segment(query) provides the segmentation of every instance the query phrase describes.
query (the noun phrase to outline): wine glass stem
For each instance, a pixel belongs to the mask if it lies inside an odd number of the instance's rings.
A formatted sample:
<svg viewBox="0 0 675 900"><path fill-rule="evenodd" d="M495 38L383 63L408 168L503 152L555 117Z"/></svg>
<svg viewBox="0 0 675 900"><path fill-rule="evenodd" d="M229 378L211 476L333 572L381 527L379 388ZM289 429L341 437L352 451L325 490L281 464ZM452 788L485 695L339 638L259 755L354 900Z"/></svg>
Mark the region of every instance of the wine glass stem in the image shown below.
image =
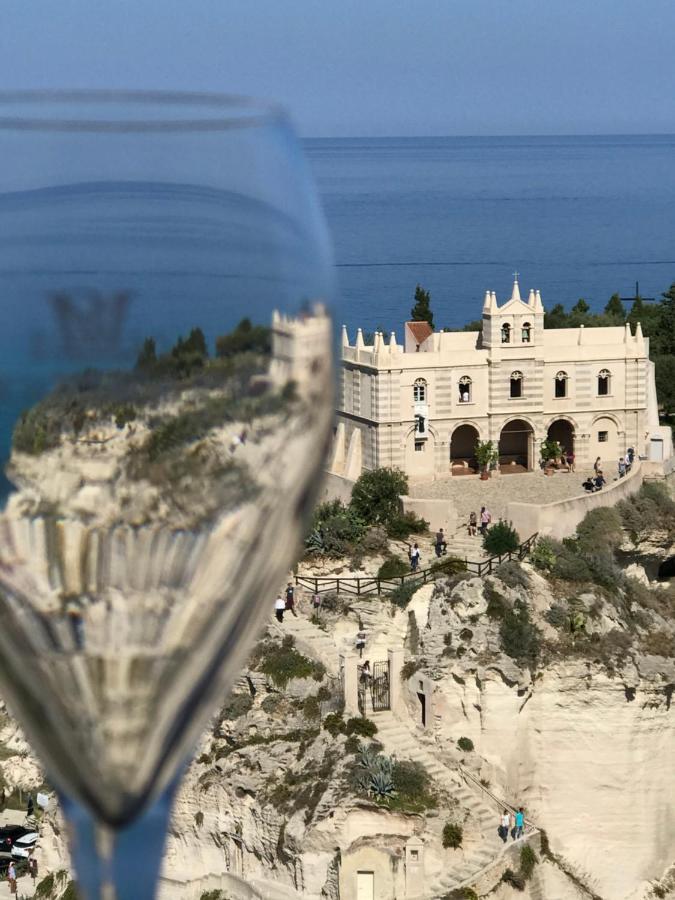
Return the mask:
<svg viewBox="0 0 675 900"><path fill-rule="evenodd" d="M116 830L100 822L85 807L61 797L63 811L71 829L70 847L76 873L79 893L86 900L154 900L162 859L167 830L178 779L147 809L127 826Z"/></svg>

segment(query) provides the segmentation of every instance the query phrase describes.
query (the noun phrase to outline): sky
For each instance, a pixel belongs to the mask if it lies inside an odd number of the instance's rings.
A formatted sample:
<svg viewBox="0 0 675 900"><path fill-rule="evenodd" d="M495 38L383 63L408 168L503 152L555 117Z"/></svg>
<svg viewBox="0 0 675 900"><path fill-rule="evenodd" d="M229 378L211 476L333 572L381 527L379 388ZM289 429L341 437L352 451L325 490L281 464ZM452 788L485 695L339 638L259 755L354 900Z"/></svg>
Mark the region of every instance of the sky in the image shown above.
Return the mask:
<svg viewBox="0 0 675 900"><path fill-rule="evenodd" d="M675 2L667 0L379 0L87 0L2 0L0 7L0 88L68 87L194 89L242 93L275 99L286 104L303 136L477 135L597 133L675 133Z"/></svg>

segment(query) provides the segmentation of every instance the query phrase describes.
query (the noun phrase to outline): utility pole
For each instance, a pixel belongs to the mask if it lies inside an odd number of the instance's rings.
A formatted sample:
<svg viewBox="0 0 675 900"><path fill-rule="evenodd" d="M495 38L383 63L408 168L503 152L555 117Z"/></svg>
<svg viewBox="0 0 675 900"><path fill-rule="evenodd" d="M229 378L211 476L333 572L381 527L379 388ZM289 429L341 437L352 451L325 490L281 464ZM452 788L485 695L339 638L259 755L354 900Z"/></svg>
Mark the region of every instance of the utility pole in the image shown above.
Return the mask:
<svg viewBox="0 0 675 900"><path fill-rule="evenodd" d="M635 286L635 295L630 297L619 297L622 302L632 303L638 300L642 300L644 302L655 302L656 298L652 297L641 297L639 291L639 283L640 282L636 281Z"/></svg>

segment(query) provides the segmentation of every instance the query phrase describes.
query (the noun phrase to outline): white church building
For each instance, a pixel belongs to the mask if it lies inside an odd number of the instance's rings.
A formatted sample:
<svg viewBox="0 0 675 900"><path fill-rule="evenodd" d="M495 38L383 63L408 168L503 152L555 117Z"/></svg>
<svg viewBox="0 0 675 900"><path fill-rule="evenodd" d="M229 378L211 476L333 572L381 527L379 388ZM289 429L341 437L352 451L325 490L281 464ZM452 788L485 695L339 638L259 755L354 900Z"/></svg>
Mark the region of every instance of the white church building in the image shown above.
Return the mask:
<svg viewBox="0 0 675 900"><path fill-rule="evenodd" d="M499 307L495 292L485 292L481 332L436 332L425 322L406 322L403 345L394 336L375 333L372 345L366 345L360 328L352 345L344 327L342 333L342 351L336 432L330 471L355 479L363 470L383 466L400 466L412 480L427 480L477 471L474 450L477 440L491 440L499 447L501 473L531 470L539 465L539 444L547 437L559 441L565 450L574 453L578 469L589 468L598 456L612 472L620 455L632 446L636 454L655 460L667 459L672 453L671 430L659 426L653 363L649 360L649 342L638 323L634 333L629 326L556 329L544 329L544 309L539 291L530 291L527 300L521 298L517 277L509 300Z"/></svg>

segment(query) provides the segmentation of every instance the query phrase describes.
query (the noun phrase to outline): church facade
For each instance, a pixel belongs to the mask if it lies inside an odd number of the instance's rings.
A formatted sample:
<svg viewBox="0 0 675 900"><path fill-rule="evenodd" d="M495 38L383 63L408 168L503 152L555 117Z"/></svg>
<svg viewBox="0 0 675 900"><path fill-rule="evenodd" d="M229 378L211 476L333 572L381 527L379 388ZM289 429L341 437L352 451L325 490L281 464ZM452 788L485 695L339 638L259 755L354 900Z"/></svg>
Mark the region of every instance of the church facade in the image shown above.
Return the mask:
<svg viewBox="0 0 675 900"><path fill-rule="evenodd" d="M539 291L530 291L527 300L521 298L517 277L509 300L500 306L494 292L485 292L481 332L436 332L425 322L406 322L403 344L378 332L367 346L359 328L353 345L343 327L337 420L331 471L355 479L365 469L397 465L416 481L476 472L474 451L477 440L492 440L499 451L499 468L502 473L531 470L539 466L539 446L545 438L557 440L583 470L600 457L607 471L614 473L619 456L632 446L637 455L664 460L672 454L670 431L659 426L653 363L649 360L649 342L638 326L555 329L544 329L544 309Z"/></svg>

